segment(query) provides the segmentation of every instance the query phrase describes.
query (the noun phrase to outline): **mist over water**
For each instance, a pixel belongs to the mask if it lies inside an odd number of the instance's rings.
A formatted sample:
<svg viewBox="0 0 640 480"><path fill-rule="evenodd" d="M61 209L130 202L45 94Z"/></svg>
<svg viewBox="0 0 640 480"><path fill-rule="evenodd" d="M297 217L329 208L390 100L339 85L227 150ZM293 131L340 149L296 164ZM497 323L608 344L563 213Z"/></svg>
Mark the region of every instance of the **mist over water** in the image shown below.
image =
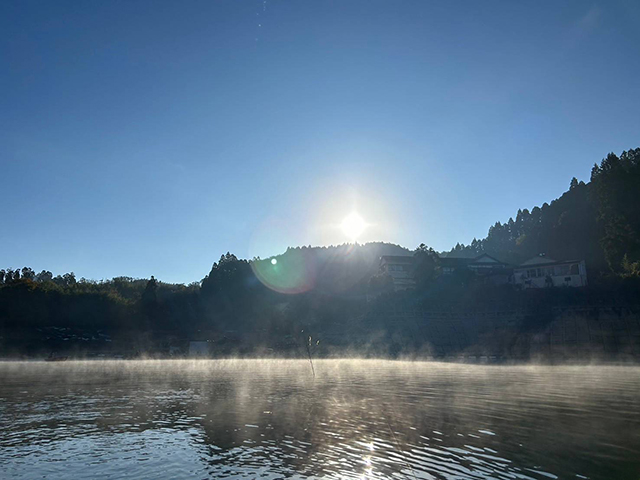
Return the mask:
<svg viewBox="0 0 640 480"><path fill-rule="evenodd" d="M640 471L640 369L636 367L575 367L489 366L367 360L316 360L314 378L307 360L204 360L200 361L40 362L0 362L0 478L268 478L329 478L380 479L385 478L458 479L637 478Z"/></svg>

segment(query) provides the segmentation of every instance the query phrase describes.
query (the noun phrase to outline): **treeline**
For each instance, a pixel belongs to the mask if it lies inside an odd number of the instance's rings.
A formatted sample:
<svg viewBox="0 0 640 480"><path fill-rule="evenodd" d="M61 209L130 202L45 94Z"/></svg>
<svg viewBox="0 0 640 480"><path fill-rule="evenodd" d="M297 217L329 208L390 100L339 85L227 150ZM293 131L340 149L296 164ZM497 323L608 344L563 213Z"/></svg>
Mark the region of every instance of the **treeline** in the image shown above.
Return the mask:
<svg viewBox="0 0 640 480"><path fill-rule="evenodd" d="M75 274L73 272L62 275L57 275L55 278L50 271L43 270L39 273L36 274L30 267L24 267L21 269L14 269L10 268L0 270L0 284L8 284L21 279L33 281L40 283L46 283L50 282L61 287L66 287L75 284L76 282Z"/></svg>
<svg viewBox="0 0 640 480"><path fill-rule="evenodd" d="M0 330L30 328L56 327L140 330L147 327L146 320L151 295L154 299L160 298L171 305L181 302L182 298L199 290L199 284L193 284L188 286L160 283L153 278L149 280L118 277L105 281L77 280L73 273L55 276L46 271L34 275L28 267L18 270L8 269L0 272Z"/></svg>

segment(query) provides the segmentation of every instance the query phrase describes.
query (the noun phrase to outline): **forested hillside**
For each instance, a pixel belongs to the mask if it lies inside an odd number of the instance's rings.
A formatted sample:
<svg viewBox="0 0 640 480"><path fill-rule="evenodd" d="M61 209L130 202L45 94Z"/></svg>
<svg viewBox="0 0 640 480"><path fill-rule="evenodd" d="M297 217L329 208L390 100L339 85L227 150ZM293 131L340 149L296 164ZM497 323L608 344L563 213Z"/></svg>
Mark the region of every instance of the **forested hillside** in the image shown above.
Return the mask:
<svg viewBox="0 0 640 480"><path fill-rule="evenodd" d="M187 285L173 285L152 279L115 278L107 281L77 280L73 273L55 276L50 271L35 272L30 268L0 270L0 355L33 354L57 350L91 352L116 349L131 352L168 351L170 345L190 339L212 340L220 352L247 352L259 347L285 350L304 332L321 331L328 335L332 328L381 310L381 302L394 302L387 279L376 276L380 255L415 255L417 288L402 299L422 308L444 308L447 304L470 307L495 302L513 306L533 301L540 303L561 300L562 292L519 293L507 286L494 292L474 287L472 278L440 277L438 254L423 244L414 251L393 244L371 243L323 247L296 247L269 259L242 260L230 253L223 255L203 280ZM548 205L519 210L514 219L491 226L486 238L453 248L448 255L473 256L486 252L514 265L542 252L554 259L586 259L590 282L589 292L571 297L578 302L608 301L621 292L621 299L635 298L640 271L640 148L607 157L594 166L589 184L572 180L568 191ZM378 316L375 324L363 320L363 330L393 331ZM361 340L334 334L340 341L356 343ZM366 302L371 295L384 294L377 302ZM411 337L409 331L393 333Z"/></svg>
<svg viewBox="0 0 640 480"><path fill-rule="evenodd" d="M560 198L531 209L522 209L505 223L496 222L489 230L487 237L467 245L458 244L451 250L450 255L473 256L485 252L495 256L508 263L517 264L533 256L543 253L554 259L586 259L590 273L604 272L622 275L637 275L640 258L640 148L623 152L619 157L611 153L592 169L591 179L588 184L572 179L568 190Z"/></svg>
<svg viewBox="0 0 640 480"><path fill-rule="evenodd" d="M0 270L0 354L36 353L45 350L64 350L71 347L81 352L109 349L116 343L120 350L144 352L167 348L173 342L190 338L217 339L222 349L231 344L236 352L239 342L254 346L275 343L296 333L308 322L323 322L352 315L354 305L362 300L367 291L369 279L377 270L379 256L388 254L411 255L411 251L393 244L372 243L364 245L345 245L333 247L306 247L290 248L284 254L267 259L242 260L230 253L221 256L204 279L186 286L162 283L153 277L149 280L120 277L104 281L78 280L73 273L55 276L47 271L36 273L29 268Z"/></svg>

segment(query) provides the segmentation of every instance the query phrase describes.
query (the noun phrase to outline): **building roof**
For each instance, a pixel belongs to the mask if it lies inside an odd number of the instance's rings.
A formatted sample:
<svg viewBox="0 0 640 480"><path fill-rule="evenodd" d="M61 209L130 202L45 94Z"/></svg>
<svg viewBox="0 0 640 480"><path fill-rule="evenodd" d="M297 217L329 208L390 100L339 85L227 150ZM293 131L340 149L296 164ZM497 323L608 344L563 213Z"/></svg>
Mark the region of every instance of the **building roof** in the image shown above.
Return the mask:
<svg viewBox="0 0 640 480"><path fill-rule="evenodd" d="M490 265L494 264L507 266L507 264L485 253L483 253L476 257L471 258L467 257L454 257L448 256L444 257L440 257L440 264L443 266L454 267L472 265Z"/></svg>
<svg viewBox="0 0 640 480"><path fill-rule="evenodd" d="M533 265L537 265L551 263L556 263L556 260L553 259L549 257L547 257L543 255L541 257L540 255L531 258L528 260L522 263L521 266Z"/></svg>
<svg viewBox="0 0 640 480"><path fill-rule="evenodd" d="M472 259L470 263L475 264L496 264L507 265L507 264L496 259L496 258L489 255L485 253L483 253L477 257Z"/></svg>
<svg viewBox="0 0 640 480"><path fill-rule="evenodd" d="M536 256L524 262L515 268L521 268L543 266L547 266L564 264L571 263L578 263L580 260L566 260L558 261L546 256Z"/></svg>

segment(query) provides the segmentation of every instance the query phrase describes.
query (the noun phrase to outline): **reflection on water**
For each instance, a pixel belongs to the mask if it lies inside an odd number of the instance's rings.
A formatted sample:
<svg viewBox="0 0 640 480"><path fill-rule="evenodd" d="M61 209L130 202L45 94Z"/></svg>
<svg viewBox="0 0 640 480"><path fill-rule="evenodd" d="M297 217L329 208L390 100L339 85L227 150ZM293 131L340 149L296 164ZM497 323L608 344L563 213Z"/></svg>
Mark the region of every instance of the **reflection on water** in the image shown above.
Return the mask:
<svg viewBox="0 0 640 480"><path fill-rule="evenodd" d="M33 363L0 363L0 478L270 478L384 478L457 479L640 478L640 369L633 367L507 367L373 361L322 360L315 362L316 377L312 378L308 361L164 361Z"/></svg>

